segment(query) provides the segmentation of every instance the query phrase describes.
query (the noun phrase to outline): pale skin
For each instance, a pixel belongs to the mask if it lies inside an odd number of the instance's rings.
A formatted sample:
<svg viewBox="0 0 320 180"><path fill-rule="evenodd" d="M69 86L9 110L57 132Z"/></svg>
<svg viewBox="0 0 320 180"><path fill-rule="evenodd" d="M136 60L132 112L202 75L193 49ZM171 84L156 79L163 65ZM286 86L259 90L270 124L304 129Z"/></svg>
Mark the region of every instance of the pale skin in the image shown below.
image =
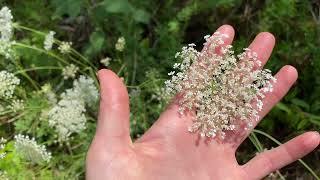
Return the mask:
<svg viewBox="0 0 320 180"><path fill-rule="evenodd" d="M203 139L199 139L198 134L191 134L187 132L187 128L191 123L191 117L178 115L178 105L173 103L163 112L159 118L145 134L134 142L130 139L129 118L130 113L128 93L126 87L120 78L116 74L109 70L104 69L98 72L101 89L100 111L98 119L97 130L94 139L87 154L86 165L86 178L90 180L105 180L110 179L129 180L133 179L144 180L172 179L177 180L183 179L218 180L232 180L239 179L241 180L260 179L277 170L293 162L309 153L319 145L320 137L319 132L307 132L291 140L280 146L259 154L244 165L239 165L236 159L235 153L237 149L250 132L246 132L238 134L236 140L231 139L226 142L218 142L214 140L207 142ZM280 69L275 76L277 81L274 85L274 92L266 94L264 101L264 109L259 113L262 119L278 101L282 98L297 79L297 72L294 67L287 65ZM258 54L258 58L265 64L270 56L275 43L274 35L264 32L257 35L249 47ZM226 45L232 43L234 36L234 29L228 25L223 25L217 31L228 35L229 37L224 40Z"/></svg>

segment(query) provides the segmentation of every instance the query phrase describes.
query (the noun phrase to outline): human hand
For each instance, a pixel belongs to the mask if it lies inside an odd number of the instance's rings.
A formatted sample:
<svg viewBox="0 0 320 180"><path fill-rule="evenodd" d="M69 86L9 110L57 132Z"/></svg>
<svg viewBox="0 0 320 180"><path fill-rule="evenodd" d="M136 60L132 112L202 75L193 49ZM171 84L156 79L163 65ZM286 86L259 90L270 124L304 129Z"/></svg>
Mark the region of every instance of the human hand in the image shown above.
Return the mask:
<svg viewBox="0 0 320 180"><path fill-rule="evenodd" d="M198 135L189 133L186 129L191 122L191 117L178 115L178 105L173 103L165 110L151 128L140 138L133 143L130 137L129 122L129 97L125 86L119 77L110 70L100 70L98 74L101 88L100 115L99 114L96 134L87 155L86 166L86 175L87 179L137 179L141 180L146 179L221 179L225 180L230 179L260 179L272 172L281 168L288 164L293 162L315 149L319 145L320 137L318 132L308 132L301 135L278 147L261 153L244 165L239 165L236 160L235 153L237 149L244 139L248 136L250 132L236 133L230 135L226 142L220 142L212 141L208 143L199 142ZM270 110L287 92L297 78L297 72L295 68L291 66L285 66L274 76L278 79L273 85L273 92L266 93L264 100L264 107L259 113L261 118L267 114ZM256 52L263 66L269 58L275 43L274 37L269 33L264 32L258 35L249 47L252 51ZM231 26L225 25L218 29L219 32L230 36L225 39L225 45L231 44L234 36L234 31Z"/></svg>

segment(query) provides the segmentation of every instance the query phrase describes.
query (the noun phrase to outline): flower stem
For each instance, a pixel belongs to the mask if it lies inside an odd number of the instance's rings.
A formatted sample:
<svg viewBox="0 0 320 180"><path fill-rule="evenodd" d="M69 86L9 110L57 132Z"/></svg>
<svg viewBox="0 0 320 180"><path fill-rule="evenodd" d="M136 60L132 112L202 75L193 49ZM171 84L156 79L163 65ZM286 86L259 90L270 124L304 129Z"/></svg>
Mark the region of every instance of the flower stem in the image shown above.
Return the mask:
<svg viewBox="0 0 320 180"><path fill-rule="evenodd" d="M80 53L78 51L71 47L71 51L74 55L79 57L86 62L96 71L97 71L97 69L90 60L85 57ZM14 27L18 29L21 29L29 31L42 36L46 36L47 34L42 32L29 27L23 26L18 24L14 24ZM59 45L61 44L61 41L57 39L54 39L55 43Z"/></svg>

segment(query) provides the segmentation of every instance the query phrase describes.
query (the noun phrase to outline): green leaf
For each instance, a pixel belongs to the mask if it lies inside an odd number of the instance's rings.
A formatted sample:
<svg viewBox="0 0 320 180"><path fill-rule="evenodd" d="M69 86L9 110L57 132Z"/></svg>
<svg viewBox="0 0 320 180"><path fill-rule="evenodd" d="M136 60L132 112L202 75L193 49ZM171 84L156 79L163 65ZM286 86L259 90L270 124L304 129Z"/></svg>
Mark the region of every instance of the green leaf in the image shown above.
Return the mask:
<svg viewBox="0 0 320 180"><path fill-rule="evenodd" d="M309 119L310 122L318 126L320 126L320 121L315 119Z"/></svg>
<svg viewBox="0 0 320 180"><path fill-rule="evenodd" d="M291 100L292 103L298 106L306 109L307 110L308 110L310 109L310 105L305 102L305 101L295 98Z"/></svg>
<svg viewBox="0 0 320 180"><path fill-rule="evenodd" d="M208 1L208 6L210 7L223 6L230 7L234 6L234 5L239 3L239 1L235 0L216 0L214 1Z"/></svg>
<svg viewBox="0 0 320 180"><path fill-rule="evenodd" d="M299 130L305 129L309 123L310 122L306 119L303 119L298 123L297 128Z"/></svg>
<svg viewBox="0 0 320 180"><path fill-rule="evenodd" d="M107 12L112 13L128 13L132 12L133 8L131 4L127 1L129 0L105 0L103 3Z"/></svg>
<svg viewBox="0 0 320 180"><path fill-rule="evenodd" d="M90 36L90 42L85 51L85 54L90 57L94 56L101 52L104 47L105 43L105 36L103 32L97 31L95 32L93 32Z"/></svg>
<svg viewBox="0 0 320 180"><path fill-rule="evenodd" d="M311 118L317 120L319 120L320 122L320 116L312 114L306 114Z"/></svg>
<svg viewBox="0 0 320 180"><path fill-rule="evenodd" d="M279 109L288 113L289 115L291 112L291 111L289 107L283 103L281 102L279 102L275 107Z"/></svg>
<svg viewBox="0 0 320 180"><path fill-rule="evenodd" d="M83 0L75 0L77 1L71 0L53 0L52 3L56 8L56 14L61 15L66 15L66 14L72 17L75 17L79 15L81 11L81 10L85 5L85 1Z"/></svg>
<svg viewBox="0 0 320 180"><path fill-rule="evenodd" d="M135 20L135 21L147 24L148 22L149 24L150 18L150 14L147 12L143 10L140 9L138 10L133 11L133 16Z"/></svg>

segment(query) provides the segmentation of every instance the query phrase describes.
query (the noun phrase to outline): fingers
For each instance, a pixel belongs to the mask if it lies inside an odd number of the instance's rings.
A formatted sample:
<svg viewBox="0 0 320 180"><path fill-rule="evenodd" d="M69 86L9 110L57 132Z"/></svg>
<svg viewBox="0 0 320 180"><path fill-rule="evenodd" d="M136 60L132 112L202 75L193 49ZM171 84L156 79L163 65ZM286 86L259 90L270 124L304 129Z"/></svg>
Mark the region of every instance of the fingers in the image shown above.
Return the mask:
<svg viewBox="0 0 320 180"><path fill-rule="evenodd" d="M126 87L120 78L116 74L109 70L103 69L98 72L98 76L100 84L101 97L100 102L100 107L98 121L96 136L102 137L102 139L106 140L111 138L115 138L121 141L127 142L131 142L130 136L129 123L129 100L128 93Z"/></svg>
<svg viewBox="0 0 320 180"><path fill-rule="evenodd" d="M247 164L243 165L243 168L248 175L252 179L261 179L271 173L295 161L309 153L319 145L320 137L318 132L308 132L303 134L278 147L261 153L248 162Z"/></svg>
<svg viewBox="0 0 320 180"><path fill-rule="evenodd" d="M279 72L274 76L277 80L273 85L273 91L271 92L265 93L265 97L262 101L263 103L263 107L259 114L261 120L273 107L275 105L283 98L297 79L298 78L298 74L296 69L293 66L287 65L283 67L279 70ZM255 125L257 125L257 121Z"/></svg>
<svg viewBox="0 0 320 180"><path fill-rule="evenodd" d="M261 68L265 65L269 58L275 45L275 38L271 33L267 32L262 32L258 34L250 45L249 48L252 52L256 52L258 56L258 60L262 61L261 62L261 66L259 67L258 66L258 64L255 65L254 69L256 68Z"/></svg>
<svg viewBox="0 0 320 180"><path fill-rule="evenodd" d="M228 25L223 25L219 27L216 31L216 32L220 32L220 34L224 34L228 36L223 39L224 43L225 44L223 44L219 47L223 47L231 44L234 38L235 32L232 26ZM219 52L221 51L216 51Z"/></svg>
<svg viewBox="0 0 320 180"><path fill-rule="evenodd" d="M263 105L263 106L262 110L258 113L259 117L259 118L258 122L253 120L253 127L255 127L266 114L284 97L296 80L298 76L298 74L295 68L289 65L285 65L287 66L282 67L279 71L275 76L277 80L273 85L273 90L274 91L265 93L265 97L266 98L262 99ZM242 142L250 133L250 131L247 131L241 134L241 136L240 141L237 141L236 144L235 148L237 148Z"/></svg>

